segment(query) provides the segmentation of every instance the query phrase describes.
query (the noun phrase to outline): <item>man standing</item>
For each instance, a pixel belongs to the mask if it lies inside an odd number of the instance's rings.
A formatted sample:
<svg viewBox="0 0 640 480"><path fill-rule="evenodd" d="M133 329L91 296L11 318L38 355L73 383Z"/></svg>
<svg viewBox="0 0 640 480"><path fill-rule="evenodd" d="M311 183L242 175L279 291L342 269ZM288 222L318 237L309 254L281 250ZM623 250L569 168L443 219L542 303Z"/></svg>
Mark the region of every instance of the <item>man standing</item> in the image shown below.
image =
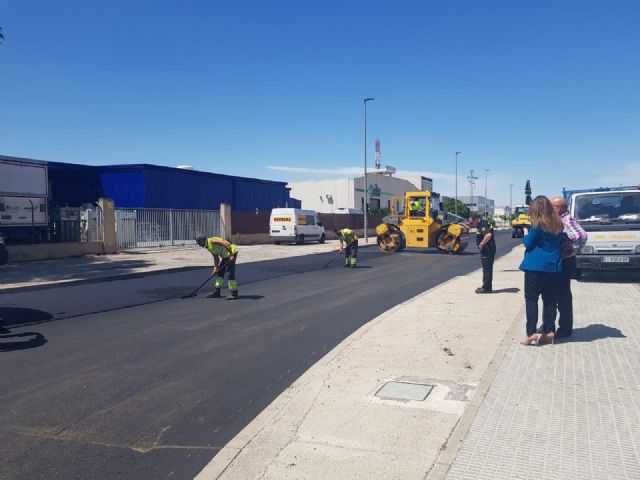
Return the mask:
<svg viewBox="0 0 640 480"><path fill-rule="evenodd" d="M346 258L344 267L356 268L357 262L358 242L358 238L353 230L346 228L341 229L335 229L334 232L338 237L340 242L340 253L346 250L345 254Z"/></svg>
<svg viewBox="0 0 640 480"><path fill-rule="evenodd" d="M588 234L568 212L566 200L561 196L551 198L551 203L560 217L563 224L565 237L561 247L562 269L560 282L558 286L558 297L557 304L559 315L559 327L555 334L555 338L567 337L571 335L573 326L573 315L571 285L571 279L575 278L577 267L576 256L580 250L586 243Z"/></svg>
<svg viewBox="0 0 640 480"><path fill-rule="evenodd" d="M237 283L235 279L235 267L238 251L237 247L224 239L219 237L208 238L203 235L199 235L196 239L197 244L202 247L207 249L213 256L215 266L212 275L217 274L214 285L214 291L206 297L209 298L221 298L221 290L226 273L227 276L227 284L229 291L229 295L225 298L228 300L238 298L238 292Z"/></svg>
<svg viewBox="0 0 640 480"><path fill-rule="evenodd" d="M483 271L483 286L474 291L479 294L492 293L493 266L496 252L496 246L493 231L493 225L486 220L481 218L480 214L473 214L470 219L470 225L476 229L476 243L480 252Z"/></svg>

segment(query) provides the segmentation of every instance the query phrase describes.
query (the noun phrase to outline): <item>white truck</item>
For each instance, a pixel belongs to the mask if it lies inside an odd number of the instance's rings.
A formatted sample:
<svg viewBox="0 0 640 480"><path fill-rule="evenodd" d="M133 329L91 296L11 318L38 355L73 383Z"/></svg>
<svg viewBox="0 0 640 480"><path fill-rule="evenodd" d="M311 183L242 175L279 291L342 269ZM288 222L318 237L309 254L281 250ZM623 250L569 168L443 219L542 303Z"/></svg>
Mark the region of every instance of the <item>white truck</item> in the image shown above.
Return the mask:
<svg viewBox="0 0 640 480"><path fill-rule="evenodd" d="M578 275L587 270L640 270L640 188L633 186L563 191L570 213L588 233L588 241L577 257Z"/></svg>
<svg viewBox="0 0 640 480"><path fill-rule="evenodd" d="M0 156L0 238L0 243L17 243L40 242L45 240L49 223L48 206L48 175L46 163L12 157Z"/></svg>
<svg viewBox="0 0 640 480"><path fill-rule="evenodd" d="M325 238L325 232L323 223L318 221L318 212L311 210L306 210L290 208L276 208L271 211L269 229L270 240L275 244L295 242L297 244L302 244L306 241L317 241L324 244Z"/></svg>

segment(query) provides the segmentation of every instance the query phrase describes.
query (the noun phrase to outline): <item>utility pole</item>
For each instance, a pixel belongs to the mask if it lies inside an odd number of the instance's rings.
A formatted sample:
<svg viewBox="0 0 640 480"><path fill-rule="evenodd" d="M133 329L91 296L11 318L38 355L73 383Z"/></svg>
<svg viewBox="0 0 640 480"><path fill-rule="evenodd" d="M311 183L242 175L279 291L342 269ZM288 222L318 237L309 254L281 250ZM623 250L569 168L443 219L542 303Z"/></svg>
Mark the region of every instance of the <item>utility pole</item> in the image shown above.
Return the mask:
<svg viewBox="0 0 640 480"><path fill-rule="evenodd" d="M455 152L455 205L454 203L455 215L459 214L458 213L458 161L458 155L462 153L463 152Z"/></svg>
<svg viewBox="0 0 640 480"><path fill-rule="evenodd" d="M470 173L467 177L469 181L470 187L470 191L471 203L476 203L476 212L478 212L478 209L477 200L474 202L474 198L473 191L475 184L475 180L479 178L475 176L474 175L474 170L472 169L471 168Z"/></svg>
<svg viewBox="0 0 640 480"><path fill-rule="evenodd" d="M489 169L485 169L485 196L484 194L485 200L484 202L485 206L485 217L487 217L488 213L488 207L487 188L487 175L490 170Z"/></svg>
<svg viewBox="0 0 640 480"><path fill-rule="evenodd" d="M364 236L365 244L369 243L368 242L367 224L368 206L368 190L367 167L367 102L375 100L373 97L365 97L364 100L364 181L363 204L363 216Z"/></svg>
<svg viewBox="0 0 640 480"><path fill-rule="evenodd" d="M510 210L510 216L514 215L513 214L512 199L512 189L514 184L510 184L510 204L509 202Z"/></svg>

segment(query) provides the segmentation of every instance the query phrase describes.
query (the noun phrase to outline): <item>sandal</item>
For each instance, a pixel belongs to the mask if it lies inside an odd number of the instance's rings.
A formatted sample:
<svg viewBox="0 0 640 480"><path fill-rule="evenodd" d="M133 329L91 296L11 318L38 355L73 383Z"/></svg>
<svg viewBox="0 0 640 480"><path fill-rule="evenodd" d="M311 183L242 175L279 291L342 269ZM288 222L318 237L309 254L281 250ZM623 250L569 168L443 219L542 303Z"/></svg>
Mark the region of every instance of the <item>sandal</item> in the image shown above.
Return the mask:
<svg viewBox="0 0 640 480"><path fill-rule="evenodd" d="M552 331L548 333L542 334L539 340L539 343L544 344L554 344L555 335Z"/></svg>
<svg viewBox="0 0 640 480"><path fill-rule="evenodd" d="M540 345L541 342L540 342L542 335L537 333L532 335L531 335L520 341L521 344L527 346L536 346Z"/></svg>

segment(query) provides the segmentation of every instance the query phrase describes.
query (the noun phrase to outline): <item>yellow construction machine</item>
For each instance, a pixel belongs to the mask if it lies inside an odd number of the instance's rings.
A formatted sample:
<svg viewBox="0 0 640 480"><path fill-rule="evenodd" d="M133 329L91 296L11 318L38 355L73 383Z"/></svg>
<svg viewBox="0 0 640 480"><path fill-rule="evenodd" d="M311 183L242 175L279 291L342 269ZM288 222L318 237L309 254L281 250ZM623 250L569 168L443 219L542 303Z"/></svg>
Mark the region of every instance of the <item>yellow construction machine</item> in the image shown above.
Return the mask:
<svg viewBox="0 0 640 480"><path fill-rule="evenodd" d="M424 248L435 247L441 252L450 254L462 252L467 246L469 241L469 228L460 217L442 212L438 196L429 192L406 192L404 197L392 197L391 215L385 217L384 222L376 227L377 241L379 248L384 252L396 252L408 247Z"/></svg>
<svg viewBox="0 0 640 480"><path fill-rule="evenodd" d="M527 181L525 187L525 201L526 205L521 205L514 208L512 223L512 238L520 238L524 237L524 228L530 228L531 222L529 207L531 201L531 194L532 192L529 179Z"/></svg>
<svg viewBox="0 0 640 480"><path fill-rule="evenodd" d="M529 213L529 206L525 205L516 206L514 210L514 216L512 222L512 238L520 238L524 237L524 228L530 228L531 223L531 219Z"/></svg>

